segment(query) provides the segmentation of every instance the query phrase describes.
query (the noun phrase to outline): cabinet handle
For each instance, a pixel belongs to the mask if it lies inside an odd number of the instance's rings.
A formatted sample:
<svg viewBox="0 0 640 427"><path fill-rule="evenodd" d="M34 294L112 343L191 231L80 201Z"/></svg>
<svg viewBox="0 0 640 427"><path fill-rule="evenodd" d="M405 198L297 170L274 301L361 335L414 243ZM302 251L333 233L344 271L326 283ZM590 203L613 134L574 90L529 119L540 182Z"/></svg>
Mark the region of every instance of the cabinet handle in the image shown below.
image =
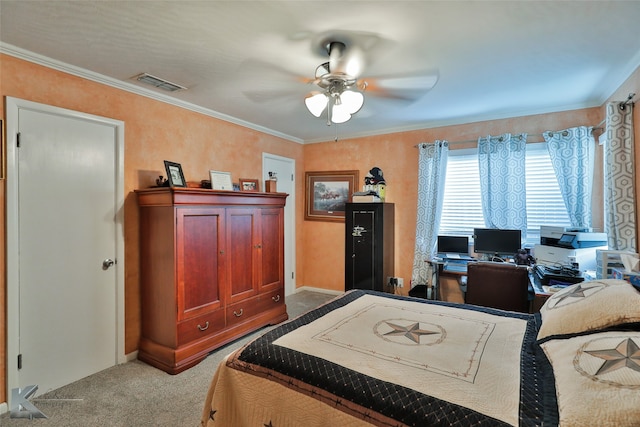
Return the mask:
<svg viewBox="0 0 640 427"><path fill-rule="evenodd" d="M239 317L243 315L243 309L241 308L239 312L233 311L234 316Z"/></svg>
<svg viewBox="0 0 640 427"><path fill-rule="evenodd" d="M263 246L261 244L257 244L256 246L255 244L255 248L260 248Z"/></svg>
<svg viewBox="0 0 640 427"><path fill-rule="evenodd" d="M275 302L279 302L280 300L280 295L276 295L278 296L272 297L272 300Z"/></svg>
<svg viewBox="0 0 640 427"><path fill-rule="evenodd" d="M220 250L220 254L224 254L224 250Z"/></svg>
<svg viewBox="0 0 640 427"><path fill-rule="evenodd" d="M200 331L204 331L208 329L209 325L209 323L207 320L204 327L203 327L199 324L198 323L197 327Z"/></svg>

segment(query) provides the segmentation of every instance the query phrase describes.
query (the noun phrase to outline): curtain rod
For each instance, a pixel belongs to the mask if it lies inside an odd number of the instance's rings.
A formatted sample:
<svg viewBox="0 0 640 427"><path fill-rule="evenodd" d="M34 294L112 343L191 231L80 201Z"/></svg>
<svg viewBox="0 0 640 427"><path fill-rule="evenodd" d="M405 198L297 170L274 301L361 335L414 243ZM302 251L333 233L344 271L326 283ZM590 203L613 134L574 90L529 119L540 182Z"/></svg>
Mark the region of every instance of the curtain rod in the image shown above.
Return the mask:
<svg viewBox="0 0 640 427"><path fill-rule="evenodd" d="M633 98L634 98L636 94L634 93L629 93L629 94L626 100L622 102L618 105L621 111L625 109L627 105L634 105L634 103ZM593 129L602 129L601 126L606 122L606 118L605 118Z"/></svg>
<svg viewBox="0 0 640 427"><path fill-rule="evenodd" d="M552 131L546 131L544 132L527 134L527 142L535 143L540 142L546 142L543 137L542 140L530 140L531 137L536 136L542 136L546 132L554 132ZM469 140L451 141L445 141L450 144L476 143L477 143L478 139ZM591 130L604 130L601 126L604 122L604 121L597 126ZM415 144L414 147L416 148L425 143ZM525 132L520 132L518 133L511 133L517 135ZM557 132L563 132L561 131L554 131Z"/></svg>
<svg viewBox="0 0 640 427"><path fill-rule="evenodd" d="M634 93L629 93L627 99L619 104L619 108L622 110L624 110L627 105L633 105L634 103L633 98L634 98L636 94Z"/></svg>

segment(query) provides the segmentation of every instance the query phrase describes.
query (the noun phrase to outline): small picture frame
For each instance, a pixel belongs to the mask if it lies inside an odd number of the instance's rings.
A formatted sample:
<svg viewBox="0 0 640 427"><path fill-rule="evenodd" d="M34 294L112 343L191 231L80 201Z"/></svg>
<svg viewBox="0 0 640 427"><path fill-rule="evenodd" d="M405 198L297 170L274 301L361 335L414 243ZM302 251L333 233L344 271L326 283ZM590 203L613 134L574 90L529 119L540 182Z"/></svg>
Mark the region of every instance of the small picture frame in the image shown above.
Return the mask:
<svg viewBox="0 0 640 427"><path fill-rule="evenodd" d="M212 170L210 171L211 188L215 190L233 191L233 186L231 178L231 172L223 172Z"/></svg>
<svg viewBox="0 0 640 427"><path fill-rule="evenodd" d="M240 190L246 192L258 192L259 190L259 181L256 179L248 179L240 178L239 182L240 184Z"/></svg>
<svg viewBox="0 0 640 427"><path fill-rule="evenodd" d="M184 177L181 165L177 163L164 160L164 163L170 187L187 187L186 181Z"/></svg>

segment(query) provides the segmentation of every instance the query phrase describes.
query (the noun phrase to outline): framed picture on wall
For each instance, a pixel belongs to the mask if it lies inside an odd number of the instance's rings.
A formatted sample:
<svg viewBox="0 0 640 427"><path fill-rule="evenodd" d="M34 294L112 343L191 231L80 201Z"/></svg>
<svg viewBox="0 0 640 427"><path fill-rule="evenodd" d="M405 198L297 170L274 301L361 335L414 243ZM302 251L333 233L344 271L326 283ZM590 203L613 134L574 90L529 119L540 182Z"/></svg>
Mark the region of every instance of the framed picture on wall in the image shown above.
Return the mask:
<svg viewBox="0 0 640 427"><path fill-rule="evenodd" d="M167 175L170 187L187 187L187 184L183 174L182 168L180 164L164 160L164 162Z"/></svg>
<svg viewBox="0 0 640 427"><path fill-rule="evenodd" d="M355 170L350 170L346 171L329 171L305 172L305 220L330 221L335 221L340 222L344 221L345 211L345 204L350 201L359 178L359 171Z"/></svg>

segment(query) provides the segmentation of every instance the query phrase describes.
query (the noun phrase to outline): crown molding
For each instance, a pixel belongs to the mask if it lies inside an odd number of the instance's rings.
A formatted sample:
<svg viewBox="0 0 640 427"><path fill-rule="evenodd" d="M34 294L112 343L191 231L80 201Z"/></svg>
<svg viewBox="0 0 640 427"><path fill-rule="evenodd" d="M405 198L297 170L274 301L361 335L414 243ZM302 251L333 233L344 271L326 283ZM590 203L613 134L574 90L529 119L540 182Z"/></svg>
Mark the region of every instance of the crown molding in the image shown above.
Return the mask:
<svg viewBox="0 0 640 427"><path fill-rule="evenodd" d="M72 75L155 100L221 120L290 141L303 144L303 140L271 129L238 119L228 115L187 102L181 101L172 97L123 81L116 79L59 61L51 58L4 43L0 43L0 53L9 55L17 58Z"/></svg>

